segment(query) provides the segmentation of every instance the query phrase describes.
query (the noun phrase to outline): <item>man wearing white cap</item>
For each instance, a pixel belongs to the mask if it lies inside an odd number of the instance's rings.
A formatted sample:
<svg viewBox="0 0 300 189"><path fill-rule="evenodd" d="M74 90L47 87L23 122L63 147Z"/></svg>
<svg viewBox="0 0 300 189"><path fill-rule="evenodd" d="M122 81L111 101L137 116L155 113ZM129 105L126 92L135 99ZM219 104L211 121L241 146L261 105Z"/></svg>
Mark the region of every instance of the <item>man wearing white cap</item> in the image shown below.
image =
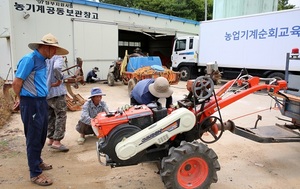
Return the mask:
<svg viewBox="0 0 300 189"><path fill-rule="evenodd" d="M162 106L168 108L171 106L172 102L172 98L173 90L170 89L170 85L167 79L163 77L159 77L155 79L144 79L138 82L133 89L130 96L131 97L130 102L131 105L136 105L147 104L158 101L160 99L166 99L166 104Z"/></svg>
<svg viewBox="0 0 300 189"><path fill-rule="evenodd" d="M89 71L86 78L86 82L89 83L94 83L100 80L100 78L98 78L96 72L99 72L99 68L98 67L94 67L91 71Z"/></svg>
<svg viewBox="0 0 300 189"><path fill-rule="evenodd" d="M69 54L67 50L59 46L57 39L51 33L44 35L40 42L32 43L28 44L28 47L34 51L25 55L18 63L14 81L13 82L13 89L19 99L21 118L24 126L24 130L26 139L27 155L28 164L30 172L30 177L32 182L39 185L46 186L52 184L52 180L43 174L42 175L43 170L47 170L52 169L52 165L44 163L41 157L41 153L46 140L48 123L48 105L46 99L48 93L47 80L47 68L45 60L49 59L55 55L64 55Z"/></svg>

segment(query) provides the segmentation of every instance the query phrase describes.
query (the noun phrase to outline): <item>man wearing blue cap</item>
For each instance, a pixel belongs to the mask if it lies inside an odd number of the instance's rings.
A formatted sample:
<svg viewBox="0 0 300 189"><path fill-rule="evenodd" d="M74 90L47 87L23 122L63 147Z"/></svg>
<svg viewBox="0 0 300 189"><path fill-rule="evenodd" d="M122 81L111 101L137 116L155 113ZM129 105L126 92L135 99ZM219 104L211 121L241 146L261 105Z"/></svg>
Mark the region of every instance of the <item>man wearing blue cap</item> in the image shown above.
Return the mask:
<svg viewBox="0 0 300 189"><path fill-rule="evenodd" d="M102 101L102 96L106 96L102 92L102 91L99 87L95 87L91 89L91 94L88 101L83 104L81 117L76 126L76 130L80 133L80 138L77 139L78 144L82 145L85 141L85 135L94 134L94 132L91 125L91 119L96 117L99 112L101 112L108 111L108 107L104 101Z"/></svg>

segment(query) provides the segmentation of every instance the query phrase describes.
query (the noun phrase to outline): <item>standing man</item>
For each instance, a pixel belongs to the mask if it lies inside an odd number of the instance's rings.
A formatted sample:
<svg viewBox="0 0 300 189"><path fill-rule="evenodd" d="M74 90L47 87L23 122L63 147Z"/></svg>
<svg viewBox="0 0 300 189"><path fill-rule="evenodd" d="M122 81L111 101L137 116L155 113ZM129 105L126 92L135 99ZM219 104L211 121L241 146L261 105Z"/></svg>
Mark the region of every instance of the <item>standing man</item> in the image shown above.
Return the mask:
<svg viewBox="0 0 300 189"><path fill-rule="evenodd" d="M47 138L49 139L48 146L56 150L62 152L66 152L70 150L67 147L59 142L64 138L66 129L67 109L67 104L65 96L67 93L65 86L63 82L64 76L62 70L64 62L64 58L59 55L54 55L50 60L46 60L47 64L48 77L47 80L48 88L49 92L47 98L47 102L49 106L48 113L49 114L48 119L48 127Z"/></svg>
<svg viewBox="0 0 300 189"><path fill-rule="evenodd" d="M48 178L46 175L42 174L43 170L47 170L52 169L52 165L46 164L41 157L42 150L46 140L48 123L48 106L46 98L48 93L47 82L47 69L45 60L52 58L55 54L60 55L68 54L67 50L59 46L56 37L49 33L42 37L41 42L31 43L27 46L34 51L25 55L18 63L14 81L12 85L14 91L18 97L20 105L21 118L24 126L24 131L26 139L26 143L27 157L31 181L38 185L47 186L53 184L52 179Z"/></svg>

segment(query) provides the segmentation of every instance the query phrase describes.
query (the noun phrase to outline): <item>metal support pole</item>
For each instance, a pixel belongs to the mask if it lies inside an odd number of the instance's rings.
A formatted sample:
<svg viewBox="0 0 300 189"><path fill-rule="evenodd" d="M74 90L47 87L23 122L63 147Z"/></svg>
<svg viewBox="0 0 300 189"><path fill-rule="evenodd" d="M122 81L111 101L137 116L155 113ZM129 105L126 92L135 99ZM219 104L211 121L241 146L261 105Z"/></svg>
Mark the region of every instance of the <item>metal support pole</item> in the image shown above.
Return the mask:
<svg viewBox="0 0 300 189"><path fill-rule="evenodd" d="M288 73L289 67L290 53L287 53L286 58L286 62L285 75L285 80L288 84Z"/></svg>
<svg viewBox="0 0 300 189"><path fill-rule="evenodd" d="M205 0L205 22L207 19L207 0Z"/></svg>

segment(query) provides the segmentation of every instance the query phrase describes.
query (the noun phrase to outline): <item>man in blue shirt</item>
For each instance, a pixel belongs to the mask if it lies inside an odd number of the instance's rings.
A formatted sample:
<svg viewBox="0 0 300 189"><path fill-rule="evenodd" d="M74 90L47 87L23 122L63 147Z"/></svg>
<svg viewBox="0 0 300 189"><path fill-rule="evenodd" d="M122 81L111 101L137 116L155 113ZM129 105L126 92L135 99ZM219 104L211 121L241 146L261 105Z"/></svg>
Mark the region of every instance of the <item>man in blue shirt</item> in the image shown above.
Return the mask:
<svg viewBox="0 0 300 189"><path fill-rule="evenodd" d="M45 170L52 169L51 165L44 163L41 157L41 153L46 140L48 123L48 105L46 99L48 94L47 79L47 69L45 60L52 58L55 54L60 55L68 54L67 50L59 46L56 38L51 34L46 34L41 40L40 42L33 43L29 43L28 47L34 51L25 55L18 63L14 81L12 85L13 89L19 100L21 117L24 127L24 131L26 139L27 155L28 164L30 172L30 177L32 182L39 185L46 186L52 184L52 180L43 174L42 171Z"/></svg>
<svg viewBox="0 0 300 189"><path fill-rule="evenodd" d="M159 77L155 79L144 79L138 82L133 89L130 96L131 97L130 102L131 105L135 105L148 104L156 101L161 98L166 98L166 103L165 108L169 108L172 103L172 96L173 92L170 88L170 85L167 79L163 77Z"/></svg>

